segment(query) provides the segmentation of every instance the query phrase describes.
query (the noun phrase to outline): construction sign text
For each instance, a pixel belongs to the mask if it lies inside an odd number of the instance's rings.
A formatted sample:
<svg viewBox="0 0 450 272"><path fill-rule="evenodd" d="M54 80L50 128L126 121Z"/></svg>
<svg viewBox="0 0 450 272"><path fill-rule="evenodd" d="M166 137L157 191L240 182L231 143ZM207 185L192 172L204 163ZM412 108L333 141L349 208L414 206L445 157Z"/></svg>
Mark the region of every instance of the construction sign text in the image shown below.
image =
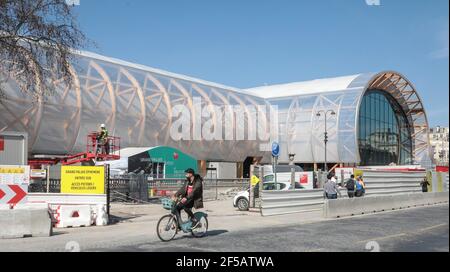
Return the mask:
<svg viewBox="0 0 450 272"><path fill-rule="evenodd" d="M19 185L24 184L29 184L30 182L30 166L26 165L19 165L15 166L9 165L0 165L0 185L17 184Z"/></svg>
<svg viewBox="0 0 450 272"><path fill-rule="evenodd" d="M105 171L103 166L62 166L61 171L61 193L74 194L105 194Z"/></svg>

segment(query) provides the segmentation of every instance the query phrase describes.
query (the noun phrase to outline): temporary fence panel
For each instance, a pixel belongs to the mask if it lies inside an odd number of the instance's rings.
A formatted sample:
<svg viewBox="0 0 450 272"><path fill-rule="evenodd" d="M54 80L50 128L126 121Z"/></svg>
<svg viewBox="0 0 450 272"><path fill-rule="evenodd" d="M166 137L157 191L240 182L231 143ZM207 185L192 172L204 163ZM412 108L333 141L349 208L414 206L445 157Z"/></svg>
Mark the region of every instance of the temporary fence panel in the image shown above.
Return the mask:
<svg viewBox="0 0 450 272"><path fill-rule="evenodd" d="M262 199L261 212L263 216L286 214L303 212L321 210L324 202L323 189L319 188L312 190L278 191L262 191ZM366 197L386 195L398 195L412 193L421 193L421 188L420 183L424 178L426 173L421 171L399 172L364 170L363 175L366 188ZM346 189L341 187L340 191L343 198L348 198Z"/></svg>
<svg viewBox="0 0 450 272"><path fill-rule="evenodd" d="M261 215L266 216L277 215L294 213L314 211L321 210L324 202L323 193L323 189L316 189L312 190L301 190L279 191L262 191L261 206Z"/></svg>
<svg viewBox="0 0 450 272"><path fill-rule="evenodd" d="M426 176L426 171L405 171L399 172L389 171L369 170L363 169L363 174L364 182L366 186L366 195L375 195L398 194L412 193L417 192L421 192L421 188L420 184Z"/></svg>
<svg viewBox="0 0 450 272"><path fill-rule="evenodd" d="M448 191L448 187L447 183L448 173L432 171L428 173L428 180L430 184L430 186L428 186L428 191L431 192L444 192Z"/></svg>
<svg viewBox="0 0 450 272"><path fill-rule="evenodd" d="M449 173L447 173L446 176L445 187L445 191L448 192L449 192Z"/></svg>

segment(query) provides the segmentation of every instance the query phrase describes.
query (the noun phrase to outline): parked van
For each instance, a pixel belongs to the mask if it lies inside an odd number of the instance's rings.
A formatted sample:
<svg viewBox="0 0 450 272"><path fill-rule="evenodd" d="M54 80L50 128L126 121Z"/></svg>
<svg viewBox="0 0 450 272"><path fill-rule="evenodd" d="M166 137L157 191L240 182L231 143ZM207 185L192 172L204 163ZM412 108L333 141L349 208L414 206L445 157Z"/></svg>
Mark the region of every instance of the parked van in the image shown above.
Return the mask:
<svg viewBox="0 0 450 272"><path fill-rule="evenodd" d="M249 208L249 201L250 189L245 190L247 191L242 191L237 193L235 197L233 199L233 206L237 208L241 211L247 211ZM268 181L263 183L263 190L272 190L285 191L290 190L292 186L290 180L288 181L278 181L275 185L275 181ZM299 182L295 182L295 188L296 190L305 189ZM257 194L258 190L258 184L255 188L255 194Z"/></svg>
<svg viewBox="0 0 450 272"><path fill-rule="evenodd" d="M294 166L288 165L276 165L277 177L277 182L291 182L291 169L294 168L295 174L295 181L300 183L305 189L314 189L314 176L313 172L304 172L301 166L293 165ZM264 182L275 182L275 176L272 170L272 166L266 165L264 167Z"/></svg>
<svg viewBox="0 0 450 272"><path fill-rule="evenodd" d="M276 169L277 174L282 173L291 173L291 169L294 168L294 171L297 172L304 172L303 168L297 165L278 165L277 164ZM262 166L264 169L264 174L272 174L273 172L273 166L271 165L266 165Z"/></svg>

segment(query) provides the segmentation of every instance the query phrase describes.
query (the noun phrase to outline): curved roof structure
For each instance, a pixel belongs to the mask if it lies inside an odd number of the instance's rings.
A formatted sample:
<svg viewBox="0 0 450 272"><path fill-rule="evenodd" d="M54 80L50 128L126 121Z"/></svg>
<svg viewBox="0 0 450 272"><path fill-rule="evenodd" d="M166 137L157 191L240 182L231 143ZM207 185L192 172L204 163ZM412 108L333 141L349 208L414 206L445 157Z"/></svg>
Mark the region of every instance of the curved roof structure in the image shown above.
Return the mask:
<svg viewBox="0 0 450 272"><path fill-rule="evenodd" d="M121 137L122 147L171 146L202 160L221 161L243 161L247 156L264 157L266 162L270 161L270 153L262 147L270 143L271 139L249 139L253 131L267 130L273 119L262 107L278 108L277 118L279 125L275 129L282 147L280 162L287 162L289 153L296 153L296 162L324 162L323 142L324 120L316 116L317 111L333 109L337 114L328 121L329 141L329 162L356 163L360 161L357 142L358 122L358 113L363 96L368 90L377 89L387 92L397 100L407 116L412 129L414 158L417 163L428 156L428 123L422 102L414 86L400 73L389 71L254 88L245 90L222 85L86 52L77 52L73 70L75 84L70 89L57 79L53 81L55 87L53 95L33 102L30 97L20 91L14 81L8 81L6 96L0 100L0 131L27 131L30 139L30 152L34 154L68 154L83 151L85 147L85 135L97 129L99 123L106 123L111 134ZM204 139L195 137L196 132L206 129L192 120L201 120L202 125L207 118L201 109L217 106L220 110L211 113L212 127L225 127L231 122L233 137L238 134L240 126L254 128L244 133L245 139L229 138L226 131L221 131L222 138ZM187 107L191 113L189 130L194 136L188 139L173 139L171 129L177 120L179 106ZM243 118L225 119L225 109L230 106L244 108ZM256 120L255 116L263 116L262 121ZM201 112L194 110L198 106Z"/></svg>
<svg viewBox="0 0 450 272"><path fill-rule="evenodd" d="M281 160L288 162L288 154L296 154L296 162L325 162L324 154L323 135L325 128L324 117L315 116L317 112L331 110L336 111L336 116L327 119L328 125L327 129L329 138L327 153L329 157L328 161L332 162L353 163L360 163L360 156L358 148L358 118L362 99L367 91L377 89L389 93L400 104L408 119L411 130L413 142L413 156L414 162L429 162L429 145L428 122L422 101L417 91L408 79L399 73L392 71L386 71L378 73L370 73L351 76L316 80L311 81L253 88L248 90L252 94L260 94L272 105L277 105L280 113L280 137L283 150Z"/></svg>
<svg viewBox="0 0 450 272"><path fill-rule="evenodd" d="M353 76L348 76L313 80L309 81L299 82L284 84L265 86L248 89L246 91L252 94L265 98L276 98L294 96L301 94L303 95L323 93L330 92L335 92L338 90L347 90L349 85L360 75L351 75Z"/></svg>

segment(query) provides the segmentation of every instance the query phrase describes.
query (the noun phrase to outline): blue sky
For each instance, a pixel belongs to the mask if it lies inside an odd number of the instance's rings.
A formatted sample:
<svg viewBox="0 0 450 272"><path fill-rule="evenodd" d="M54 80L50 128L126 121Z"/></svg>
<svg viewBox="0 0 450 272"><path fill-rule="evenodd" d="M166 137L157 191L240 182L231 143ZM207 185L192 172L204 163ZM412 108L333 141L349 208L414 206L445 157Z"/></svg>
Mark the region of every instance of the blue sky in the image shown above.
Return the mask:
<svg viewBox="0 0 450 272"><path fill-rule="evenodd" d="M207 0L80 0L80 6L74 7L81 28L96 45L87 49L105 55L240 88L291 82L385 70L396 70L408 77L419 90L426 107L430 125L449 125L449 0L381 0L381 6L368 6L364 0Z"/></svg>

